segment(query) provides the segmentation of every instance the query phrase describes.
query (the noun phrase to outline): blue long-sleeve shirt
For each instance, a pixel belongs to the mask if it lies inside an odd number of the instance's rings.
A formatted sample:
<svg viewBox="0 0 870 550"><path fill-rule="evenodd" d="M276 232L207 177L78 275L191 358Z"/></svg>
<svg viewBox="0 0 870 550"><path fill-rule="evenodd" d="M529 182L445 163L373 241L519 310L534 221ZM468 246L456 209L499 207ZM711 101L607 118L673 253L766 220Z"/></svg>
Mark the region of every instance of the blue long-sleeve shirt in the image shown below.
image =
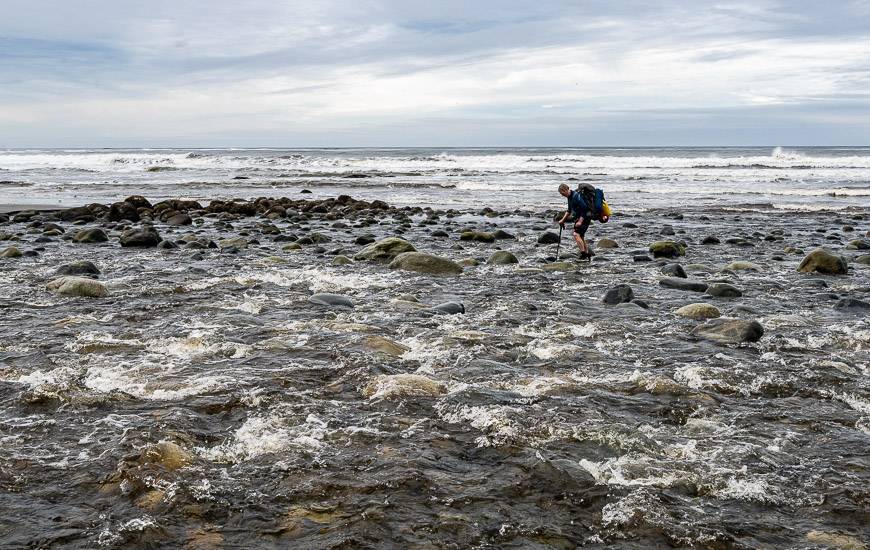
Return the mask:
<svg viewBox="0 0 870 550"><path fill-rule="evenodd" d="M591 215L589 207L579 192L572 190L567 198L568 202L568 209L572 218L575 219L582 217L587 217Z"/></svg>

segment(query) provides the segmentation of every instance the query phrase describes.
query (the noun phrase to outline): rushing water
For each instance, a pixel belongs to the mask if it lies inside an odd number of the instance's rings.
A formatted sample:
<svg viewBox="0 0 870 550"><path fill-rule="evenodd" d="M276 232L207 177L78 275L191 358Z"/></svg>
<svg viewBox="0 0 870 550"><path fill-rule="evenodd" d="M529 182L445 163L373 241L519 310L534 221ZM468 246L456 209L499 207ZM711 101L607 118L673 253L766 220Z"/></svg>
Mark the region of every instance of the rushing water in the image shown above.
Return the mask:
<svg viewBox="0 0 870 550"><path fill-rule="evenodd" d="M542 548L605 547L824 548L866 542L870 520L870 328L866 309L835 307L841 298L870 299L870 267L856 261L865 251L845 248L869 230L868 150L607 150L415 151L216 151L7 152L0 154L5 201L75 205L140 193L152 198L275 195L314 197L343 193L405 204L458 205L456 213L331 216L299 216L271 221L283 236L325 235L330 241L286 251L262 218L201 217L201 225L157 228L166 239L244 237L258 240L240 251L121 249L116 238L122 224L106 224L111 242L84 246L57 237L38 243L45 227L28 221L0 223L9 243L38 254L0 262L0 548ZM560 201L552 186L570 177L600 181L618 214L608 225L593 225L591 236L615 238L620 245L566 271L528 271L555 256L555 247L535 243ZM360 250L354 239L368 233L378 238L399 233L422 250L455 259L488 257L497 247L516 253L521 266L471 265L458 277L428 277L365 262L335 266L332 258ZM632 258L670 230L689 245L682 263L693 279L729 282L743 290L742 298L718 298L659 286L660 265ZM682 305L705 301L727 316L760 321L766 332L758 343L720 346L690 335L697 322L673 314ZM59 265L82 258L95 262L110 293L107 298L68 298L44 288ZM824 246L848 257L849 274L837 276L807 275L794 269L804 255L788 248ZM649 307L602 305L603 291L617 283L628 284ZM460 229L506 230L518 237L489 244L458 241ZM315 292L343 293L355 302L354 309L324 309L306 301ZM406 296L427 304L462 301L466 314L434 315ZM751 261L759 270L723 270L734 260ZM483 205L510 211L499 217L481 216ZM706 235L718 236L722 244L701 245ZM574 254L566 237L561 254ZM80 227L60 222L68 235Z"/></svg>

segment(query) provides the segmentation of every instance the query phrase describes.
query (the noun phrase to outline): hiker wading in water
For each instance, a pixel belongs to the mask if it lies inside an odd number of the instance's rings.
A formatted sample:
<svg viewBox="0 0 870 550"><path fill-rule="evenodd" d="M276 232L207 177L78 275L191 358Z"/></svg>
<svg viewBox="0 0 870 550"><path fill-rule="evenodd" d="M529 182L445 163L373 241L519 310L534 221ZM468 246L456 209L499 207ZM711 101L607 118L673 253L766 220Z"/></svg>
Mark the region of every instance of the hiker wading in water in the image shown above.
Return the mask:
<svg viewBox="0 0 870 550"><path fill-rule="evenodd" d="M581 259L589 259L595 255L589 248L585 240L585 235L592 218L592 213L590 207L580 193L571 189L567 184L561 184L558 189L559 193L568 199L568 209L557 224L564 228L566 221L570 220L573 224L573 237L580 251L580 255Z"/></svg>

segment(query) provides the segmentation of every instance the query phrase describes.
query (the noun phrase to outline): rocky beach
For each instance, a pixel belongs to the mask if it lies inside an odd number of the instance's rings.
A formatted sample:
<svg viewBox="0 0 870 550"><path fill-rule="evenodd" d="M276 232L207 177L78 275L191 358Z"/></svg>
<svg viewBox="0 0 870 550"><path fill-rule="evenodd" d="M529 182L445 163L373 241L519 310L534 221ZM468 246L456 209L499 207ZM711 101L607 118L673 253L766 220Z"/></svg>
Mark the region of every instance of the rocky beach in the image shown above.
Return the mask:
<svg viewBox="0 0 870 550"><path fill-rule="evenodd" d="M549 208L440 207L294 192L291 198L152 199L141 196L63 208L20 210L0 215L0 439L0 537L7 548L566 548L583 547L864 548L870 516L870 319L870 207L794 211L775 208L706 205L617 210L612 222L590 228L597 257L581 263L567 231L556 258L558 196Z"/></svg>

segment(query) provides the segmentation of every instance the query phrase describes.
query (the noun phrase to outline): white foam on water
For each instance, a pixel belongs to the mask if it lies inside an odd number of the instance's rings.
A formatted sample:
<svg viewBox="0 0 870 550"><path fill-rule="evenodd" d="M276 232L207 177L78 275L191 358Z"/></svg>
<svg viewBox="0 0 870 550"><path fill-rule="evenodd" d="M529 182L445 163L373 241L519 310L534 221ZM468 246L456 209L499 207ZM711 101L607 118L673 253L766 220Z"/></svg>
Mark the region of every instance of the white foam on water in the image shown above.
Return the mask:
<svg viewBox="0 0 870 550"><path fill-rule="evenodd" d="M571 343L564 343L564 341L544 340L536 340L526 345L524 350L527 354L541 360L547 360L572 357L582 352L583 348Z"/></svg>
<svg viewBox="0 0 870 550"><path fill-rule="evenodd" d="M372 400L411 396L435 396L444 392L444 386L441 382L419 374L398 374L394 375L379 375L371 382L364 392Z"/></svg>
<svg viewBox="0 0 870 550"><path fill-rule="evenodd" d="M186 337L170 337L150 339L144 342L147 350L152 353L179 359L183 361L191 361L211 356L219 356L236 359L247 357L253 350L253 346L236 342L220 341L213 341L213 331L191 330Z"/></svg>
<svg viewBox="0 0 870 550"><path fill-rule="evenodd" d="M653 460L649 457L632 454L628 454L615 458L607 459L601 462L595 462L582 458L579 463L599 484L622 486L637 486L666 488L671 486L680 480L686 473L665 469L667 463L658 464L659 460Z"/></svg>
<svg viewBox="0 0 870 550"><path fill-rule="evenodd" d="M534 397L547 395L553 391L557 391L566 387L573 387L575 384L571 381L562 378L550 377L536 377L529 380L515 383L509 388L525 397Z"/></svg>
<svg viewBox="0 0 870 550"><path fill-rule="evenodd" d="M781 499L774 494L772 489L767 482L761 479L739 479L732 477L727 479L724 488L713 490L711 494L723 500L742 500L759 502L764 503L772 503L779 502Z"/></svg>
<svg viewBox="0 0 870 550"><path fill-rule="evenodd" d="M326 423L314 415L309 415L303 423L295 424L288 418L278 414L264 417L250 417L235 431L230 440L218 446L210 448L199 447L195 450L204 458L216 462L240 462L257 458L263 455L291 451L316 452L327 446L323 439L327 436Z"/></svg>
<svg viewBox="0 0 870 550"><path fill-rule="evenodd" d="M65 389L69 387L71 381L75 379L78 373L76 370L68 367L59 367L49 371L35 370L28 374L19 376L16 381L19 383L27 385L32 389L37 389L41 387L48 386L58 389Z"/></svg>
<svg viewBox="0 0 870 550"><path fill-rule="evenodd" d="M750 392L748 386L735 385L726 381L727 376L734 377L744 372L739 368L741 364L732 358L728 358L733 360L735 365L727 369L714 367L691 365L682 366L675 370L674 375L674 380L696 390L711 389L719 391L724 389L739 391L747 396Z"/></svg>
<svg viewBox="0 0 870 550"><path fill-rule="evenodd" d="M82 382L85 387L103 393L120 391L140 399L173 401L231 386L238 381L227 376L192 376L176 373L173 366L141 361L134 364L125 362L107 366L93 366L88 368Z"/></svg>
<svg viewBox="0 0 870 550"><path fill-rule="evenodd" d="M410 349L402 354L401 359L408 361L417 361L421 366L421 370L434 373L435 367L455 362L458 355L472 353L466 348L460 348L453 344L446 343L444 337L428 338L423 335L403 339L398 342Z"/></svg>
<svg viewBox="0 0 870 550"><path fill-rule="evenodd" d="M858 395L851 393L833 393L834 398L847 404L848 406L864 415L870 415L870 400L858 396Z"/></svg>
<svg viewBox="0 0 870 550"><path fill-rule="evenodd" d="M235 275L204 278L185 283L183 287L189 291L202 290L231 282L250 287L262 283L270 283L282 287L301 286L312 292L342 292L356 290L389 288L397 283L397 276L391 272L381 273L367 273L356 271L352 273L340 272L327 268L315 266L308 266L301 268L272 267L260 270L246 269Z"/></svg>
<svg viewBox="0 0 870 550"><path fill-rule="evenodd" d="M522 415L523 411L519 408L500 405L480 406L458 405L449 405L445 403L440 403L435 407L439 417L446 422L458 424L467 424L485 434L475 440L479 447L499 446L518 439L522 436L522 427L512 419L510 415Z"/></svg>

